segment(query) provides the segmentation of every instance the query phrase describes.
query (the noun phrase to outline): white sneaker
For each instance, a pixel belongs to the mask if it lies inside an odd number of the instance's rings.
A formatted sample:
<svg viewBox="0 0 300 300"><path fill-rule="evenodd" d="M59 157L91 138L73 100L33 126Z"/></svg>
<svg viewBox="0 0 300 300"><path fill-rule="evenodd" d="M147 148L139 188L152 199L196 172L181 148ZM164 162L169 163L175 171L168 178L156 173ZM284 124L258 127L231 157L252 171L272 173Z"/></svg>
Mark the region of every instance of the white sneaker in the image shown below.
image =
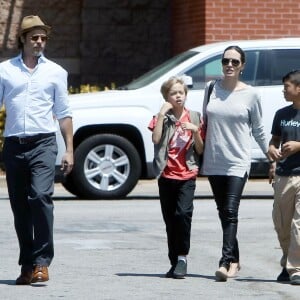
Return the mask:
<svg viewBox="0 0 300 300"><path fill-rule="evenodd" d="M239 263L232 263L231 262L230 267L227 274L228 278L233 278L237 276L237 274L240 269L241 268Z"/></svg>
<svg viewBox="0 0 300 300"><path fill-rule="evenodd" d="M228 273L227 269L223 266L221 266L215 273L216 279L217 281L221 281L223 282L227 281Z"/></svg>
<svg viewBox="0 0 300 300"><path fill-rule="evenodd" d="M300 285L300 275L296 274L294 275L292 275L291 278L291 284L294 285Z"/></svg>

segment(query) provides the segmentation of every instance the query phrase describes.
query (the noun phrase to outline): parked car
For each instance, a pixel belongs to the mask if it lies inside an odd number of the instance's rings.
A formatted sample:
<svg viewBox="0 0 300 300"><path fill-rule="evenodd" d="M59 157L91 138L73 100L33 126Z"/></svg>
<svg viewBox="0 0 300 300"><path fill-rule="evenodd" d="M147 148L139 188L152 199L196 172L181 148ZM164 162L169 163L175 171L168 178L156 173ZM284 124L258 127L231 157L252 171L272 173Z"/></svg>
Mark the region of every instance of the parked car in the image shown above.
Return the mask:
<svg viewBox="0 0 300 300"><path fill-rule="evenodd" d="M135 186L140 178L154 178L152 165L153 155L153 146L151 138L151 133L147 128L149 122L154 114L158 112L164 100L160 93L161 84L170 77L175 75L184 76L191 82L187 100L187 107L201 112L204 92L205 83L210 80L221 77L222 73L220 58L225 48L230 45L238 45L246 52L246 66L242 75L243 80L256 88L261 96L264 125L268 140L270 136L271 126L275 111L286 104L282 91L282 76L293 69L300 68L300 38L283 38L281 39L233 41L214 43L196 47L174 57L128 84L115 90L83 94L70 95L70 103L73 111L74 131L75 161L74 169L70 175L63 179L58 176L67 190L81 198L98 199L124 198ZM267 163L264 155L255 142L253 142L251 175L266 175L266 169ZM58 132L58 142L59 150L57 158L57 169L59 175L59 165L64 149L62 138Z"/></svg>

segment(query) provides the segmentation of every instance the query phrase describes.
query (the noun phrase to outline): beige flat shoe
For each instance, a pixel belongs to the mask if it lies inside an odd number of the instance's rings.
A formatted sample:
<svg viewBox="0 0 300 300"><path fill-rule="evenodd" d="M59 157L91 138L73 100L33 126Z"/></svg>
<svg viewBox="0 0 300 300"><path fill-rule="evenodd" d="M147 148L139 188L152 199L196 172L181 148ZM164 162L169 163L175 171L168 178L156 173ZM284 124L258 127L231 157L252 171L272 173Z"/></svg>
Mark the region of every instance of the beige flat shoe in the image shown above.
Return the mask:
<svg viewBox="0 0 300 300"><path fill-rule="evenodd" d="M236 277L238 272L241 268L239 263L231 263L227 275L229 278L233 278Z"/></svg>
<svg viewBox="0 0 300 300"><path fill-rule="evenodd" d="M216 280L216 281L220 281L224 282L227 281L228 273L227 269L223 266L222 266L215 272Z"/></svg>

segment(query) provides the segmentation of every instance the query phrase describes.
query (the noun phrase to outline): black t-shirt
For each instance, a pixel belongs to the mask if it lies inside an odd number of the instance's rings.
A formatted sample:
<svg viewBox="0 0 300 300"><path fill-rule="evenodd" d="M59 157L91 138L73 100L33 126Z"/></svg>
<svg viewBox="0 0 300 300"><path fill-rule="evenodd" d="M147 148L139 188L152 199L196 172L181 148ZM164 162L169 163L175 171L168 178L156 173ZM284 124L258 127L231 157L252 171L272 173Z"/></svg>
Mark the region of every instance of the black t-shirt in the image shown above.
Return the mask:
<svg viewBox="0 0 300 300"><path fill-rule="evenodd" d="M279 136L281 141L281 145L289 141L295 141L300 142L300 109L296 109L291 105L281 109L277 111L274 117L271 134L275 136ZM300 151L282 160L277 163L276 172L277 175L283 176L300 175Z"/></svg>

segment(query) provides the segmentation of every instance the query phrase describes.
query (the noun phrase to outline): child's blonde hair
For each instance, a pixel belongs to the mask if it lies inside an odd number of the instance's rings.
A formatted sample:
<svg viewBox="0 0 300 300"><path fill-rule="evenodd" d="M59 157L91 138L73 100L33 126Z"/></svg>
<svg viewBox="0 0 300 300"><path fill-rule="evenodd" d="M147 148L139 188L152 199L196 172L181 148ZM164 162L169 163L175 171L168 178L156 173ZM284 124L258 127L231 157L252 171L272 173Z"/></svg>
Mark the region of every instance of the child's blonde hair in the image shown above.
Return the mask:
<svg viewBox="0 0 300 300"><path fill-rule="evenodd" d="M182 84L184 88L185 94L186 95L188 90L187 86L182 78L174 76L172 76L166 81L162 84L160 91L163 96L163 97L166 101L168 96L169 91L173 85L177 83Z"/></svg>

